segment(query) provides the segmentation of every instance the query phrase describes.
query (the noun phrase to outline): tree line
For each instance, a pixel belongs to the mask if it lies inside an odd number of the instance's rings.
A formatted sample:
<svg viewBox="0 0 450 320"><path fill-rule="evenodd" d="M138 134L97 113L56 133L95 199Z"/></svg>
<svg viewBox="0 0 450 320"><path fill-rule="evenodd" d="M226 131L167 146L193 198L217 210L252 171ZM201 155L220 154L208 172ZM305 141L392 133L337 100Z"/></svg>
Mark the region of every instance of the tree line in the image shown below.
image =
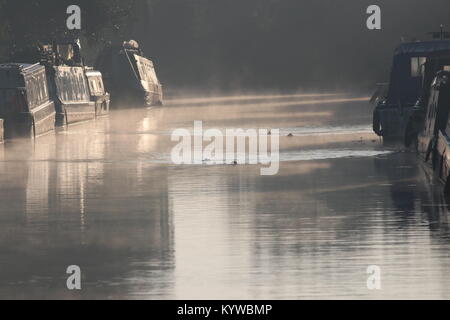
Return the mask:
<svg viewBox="0 0 450 320"><path fill-rule="evenodd" d="M0 0L0 61L4 62L11 59L24 49L35 46L39 42L43 43L68 36L81 38L87 47L87 55L92 51L97 50L106 43L126 38L131 31L136 21L136 14L142 11L142 5L146 5L146 1L135 0L8 0ZM78 31L71 31L66 28L66 21L68 17L67 9L71 4L76 4L82 8L82 29Z"/></svg>
<svg viewBox="0 0 450 320"><path fill-rule="evenodd" d="M438 27L440 23L449 25L446 13L450 7L448 0L437 0L434 6L423 0L380 0L379 4L383 9L383 29L374 31L367 28L367 7L373 3L369 0L173 0L0 0L0 61L8 60L11 54L32 43L62 35L66 32L67 6L77 4L82 8L82 32L83 53L88 62L93 62L98 52L106 43L133 39L138 41L146 54L155 62L159 76L166 88L215 88L228 91L271 88L284 90L350 87L372 88L375 83L387 81L394 48L405 38L427 38L421 35Z"/></svg>

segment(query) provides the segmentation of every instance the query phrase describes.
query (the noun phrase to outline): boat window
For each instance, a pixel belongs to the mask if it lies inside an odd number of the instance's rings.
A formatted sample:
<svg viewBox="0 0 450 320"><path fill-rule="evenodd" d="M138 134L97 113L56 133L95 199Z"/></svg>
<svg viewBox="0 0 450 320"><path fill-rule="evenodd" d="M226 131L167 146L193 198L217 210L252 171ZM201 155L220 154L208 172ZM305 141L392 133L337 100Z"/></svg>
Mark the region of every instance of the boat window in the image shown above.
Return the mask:
<svg viewBox="0 0 450 320"><path fill-rule="evenodd" d="M438 101L439 96L438 91L433 89L432 95L431 96L429 108L428 113L428 117L427 121L428 123L427 130L430 135L434 132L436 113L437 113Z"/></svg>
<svg viewBox="0 0 450 320"><path fill-rule="evenodd" d="M148 84L157 84L158 80L151 61L145 58L135 55L136 62L141 80L147 81Z"/></svg>
<svg viewBox="0 0 450 320"><path fill-rule="evenodd" d="M72 60L74 56L73 46L68 44L59 44L61 45L57 45L57 49L59 54L60 54L61 58L65 60L66 61Z"/></svg>
<svg viewBox="0 0 450 320"><path fill-rule="evenodd" d="M92 95L100 95L104 93L103 88L102 80L101 77L95 76L97 77L92 77L92 76L88 78L89 80L89 88Z"/></svg>
<svg viewBox="0 0 450 320"><path fill-rule="evenodd" d="M59 98L64 102L80 101L84 101L89 100L88 90L87 83L84 78L83 71L81 68L74 68L68 69L62 68L57 70L57 74L55 78Z"/></svg>
<svg viewBox="0 0 450 320"><path fill-rule="evenodd" d="M97 93L98 91L97 83L95 77L92 82L93 92Z"/></svg>
<svg viewBox="0 0 450 320"><path fill-rule="evenodd" d="M31 108L37 107L49 100L47 85L46 77L44 72L34 75L26 80L27 97L30 109Z"/></svg>
<svg viewBox="0 0 450 320"><path fill-rule="evenodd" d="M85 87L86 82L85 81L84 75L80 74L78 78L78 87L79 89L77 93L77 99L82 100L89 100L89 97L83 93L86 93L88 88L87 87L87 86Z"/></svg>
<svg viewBox="0 0 450 320"><path fill-rule="evenodd" d="M423 76L424 66L426 62L426 57L412 57L411 60L411 77L421 77Z"/></svg>
<svg viewBox="0 0 450 320"><path fill-rule="evenodd" d="M449 112L448 116L446 128L445 130L447 137L450 137L450 114Z"/></svg>
<svg viewBox="0 0 450 320"><path fill-rule="evenodd" d="M98 77L98 85L101 92L102 93L104 92L103 83L101 76L99 79Z"/></svg>

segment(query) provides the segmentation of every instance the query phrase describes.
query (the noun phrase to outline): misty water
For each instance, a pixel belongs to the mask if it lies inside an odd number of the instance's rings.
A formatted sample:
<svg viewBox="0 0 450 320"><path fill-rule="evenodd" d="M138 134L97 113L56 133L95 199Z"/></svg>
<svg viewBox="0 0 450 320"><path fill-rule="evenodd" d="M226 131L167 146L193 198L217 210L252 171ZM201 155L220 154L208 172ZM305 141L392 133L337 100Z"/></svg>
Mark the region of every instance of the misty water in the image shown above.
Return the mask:
<svg viewBox="0 0 450 320"><path fill-rule="evenodd" d="M23 140L9 141L0 147L0 298L242 299L387 298L450 298L450 235L448 221L448 208L439 185L431 179L413 153L404 152L398 147L385 148L371 131L371 108L366 97L338 94L319 95L255 96L178 98L169 100L163 108L113 111L109 117L71 127L39 138L34 142ZM170 152L175 143L170 141L170 133L177 128L192 129L195 120L203 120L205 128L279 128L281 132L280 145L280 172L274 176L260 176L260 165L173 165L170 160ZM69 291L66 287L66 268L71 265L79 265L82 272L82 291ZM367 290L367 268L370 264L381 267L382 291Z"/></svg>

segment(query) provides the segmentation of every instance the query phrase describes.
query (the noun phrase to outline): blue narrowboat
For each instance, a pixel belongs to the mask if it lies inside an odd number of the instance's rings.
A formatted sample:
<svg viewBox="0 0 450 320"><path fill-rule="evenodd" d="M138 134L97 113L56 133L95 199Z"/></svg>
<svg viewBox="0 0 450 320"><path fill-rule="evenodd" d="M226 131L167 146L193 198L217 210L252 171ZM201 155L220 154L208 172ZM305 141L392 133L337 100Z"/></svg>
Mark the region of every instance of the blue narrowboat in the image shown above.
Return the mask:
<svg viewBox="0 0 450 320"><path fill-rule="evenodd" d="M396 141L403 141L405 134L407 124L415 106L424 88L424 71L425 65L428 59L435 54L450 49L450 41L444 40L435 40L431 41L423 41L404 43L397 47L395 51L389 84L386 91L380 90L374 100L376 104L373 116L373 129L376 134L383 137L385 142Z"/></svg>

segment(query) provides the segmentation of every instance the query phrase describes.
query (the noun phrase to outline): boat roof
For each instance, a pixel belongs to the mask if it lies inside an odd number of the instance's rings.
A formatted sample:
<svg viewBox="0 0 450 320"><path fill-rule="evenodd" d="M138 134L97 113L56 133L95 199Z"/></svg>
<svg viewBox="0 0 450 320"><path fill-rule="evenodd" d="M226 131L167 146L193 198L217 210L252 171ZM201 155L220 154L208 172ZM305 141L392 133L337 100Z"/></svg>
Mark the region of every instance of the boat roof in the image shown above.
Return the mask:
<svg viewBox="0 0 450 320"><path fill-rule="evenodd" d="M102 75L100 71L91 69L89 70L88 68L86 71L86 76L99 76L101 77Z"/></svg>
<svg viewBox="0 0 450 320"><path fill-rule="evenodd" d="M16 63L12 62L14 63L6 63L0 64L0 68L3 69L26 69L37 66L40 66L39 63L34 64L24 63Z"/></svg>
<svg viewBox="0 0 450 320"><path fill-rule="evenodd" d="M24 87L25 85L24 80L27 76L31 76L37 72L43 72L45 69L45 67L38 64L16 63L6 63L4 64L0 64L0 88L11 88Z"/></svg>
<svg viewBox="0 0 450 320"><path fill-rule="evenodd" d="M46 68L38 63L34 64L22 63L6 63L4 64L0 64L0 73L7 72L19 73L24 75L32 73L45 69Z"/></svg>
<svg viewBox="0 0 450 320"><path fill-rule="evenodd" d="M410 55L427 54L439 51L450 50L450 40L435 40L433 41L420 41L414 42L404 43L398 46L395 51L395 55Z"/></svg>
<svg viewBox="0 0 450 320"><path fill-rule="evenodd" d="M450 49L446 49L448 50L442 50L434 52L428 55L429 59L437 58L438 59L446 58L450 58Z"/></svg>

